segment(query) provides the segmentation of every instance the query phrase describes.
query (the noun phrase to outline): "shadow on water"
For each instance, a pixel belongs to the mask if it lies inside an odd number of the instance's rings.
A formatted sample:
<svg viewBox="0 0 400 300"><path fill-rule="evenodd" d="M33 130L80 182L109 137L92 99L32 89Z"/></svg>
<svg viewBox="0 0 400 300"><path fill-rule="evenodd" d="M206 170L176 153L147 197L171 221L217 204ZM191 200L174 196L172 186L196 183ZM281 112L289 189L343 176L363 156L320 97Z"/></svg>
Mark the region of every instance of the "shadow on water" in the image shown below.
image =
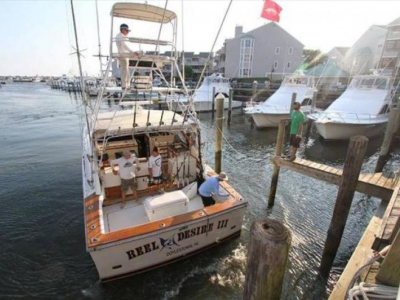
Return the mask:
<svg viewBox="0 0 400 300"><path fill-rule="evenodd" d="M103 285L99 283L96 270L89 255L85 252L82 204L80 156L81 152L80 116L81 112L79 97L65 92L51 90L46 85L28 84L24 85L7 85L0 92L0 110L3 116L0 120L0 144L2 156L0 163L0 209L3 213L0 222L0 234L3 242L0 251L1 263L0 298L57 299L242 299L249 230L252 221L268 217L282 221L292 231L292 243L282 299L325 299L344 267L375 210L379 200L356 193L334 268L326 285L318 276L317 270L337 193L337 187L287 170L281 170L275 208L267 209L267 203L272 167L270 162L275 150L276 129L261 130L251 129L249 119L239 110L235 110L231 126L224 126L223 168L229 175L231 183L249 202L241 237L189 259L143 274ZM339 167L343 164L348 143L324 143L314 132L306 148L301 150L299 155L323 163ZM214 149L215 127L210 113L200 113L204 145L204 157L209 165L214 166ZM380 144L379 138L370 142L367 156L362 171L372 171L375 165ZM399 156L397 150L389 162L387 169L398 167ZM103 104L103 110L111 109L117 104L112 100Z"/></svg>

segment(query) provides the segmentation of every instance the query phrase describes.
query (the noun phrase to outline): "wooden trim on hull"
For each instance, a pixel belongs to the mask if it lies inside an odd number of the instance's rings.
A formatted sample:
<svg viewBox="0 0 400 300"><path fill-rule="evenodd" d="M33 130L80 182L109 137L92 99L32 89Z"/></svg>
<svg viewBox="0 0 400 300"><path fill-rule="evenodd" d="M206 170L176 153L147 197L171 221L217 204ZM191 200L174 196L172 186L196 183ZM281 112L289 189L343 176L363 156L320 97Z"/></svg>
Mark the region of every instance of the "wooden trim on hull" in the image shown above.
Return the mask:
<svg viewBox="0 0 400 300"><path fill-rule="evenodd" d="M185 255L182 255L170 260L141 269L123 274L106 278L104 278L100 279L102 283L110 282L116 280L143 273L157 268L168 265L175 262L188 258L199 253L207 250L214 247L215 246L234 238L238 238L241 234L241 230L238 231L220 240L220 242L215 242L204 247L189 253Z"/></svg>

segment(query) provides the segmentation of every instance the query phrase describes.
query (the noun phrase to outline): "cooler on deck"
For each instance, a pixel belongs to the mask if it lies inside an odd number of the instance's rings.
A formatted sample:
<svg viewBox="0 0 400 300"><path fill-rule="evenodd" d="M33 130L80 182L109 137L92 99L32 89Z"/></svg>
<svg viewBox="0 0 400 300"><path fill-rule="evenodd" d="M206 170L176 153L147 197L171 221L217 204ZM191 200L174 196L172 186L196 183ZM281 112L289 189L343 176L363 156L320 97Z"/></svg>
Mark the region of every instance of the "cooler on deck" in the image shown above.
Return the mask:
<svg viewBox="0 0 400 300"><path fill-rule="evenodd" d="M189 201L185 193L179 190L180 191L175 191L166 193L159 195L147 198L144 204L147 216L150 221L154 221L162 219L173 216L179 215L188 212L188 205Z"/></svg>

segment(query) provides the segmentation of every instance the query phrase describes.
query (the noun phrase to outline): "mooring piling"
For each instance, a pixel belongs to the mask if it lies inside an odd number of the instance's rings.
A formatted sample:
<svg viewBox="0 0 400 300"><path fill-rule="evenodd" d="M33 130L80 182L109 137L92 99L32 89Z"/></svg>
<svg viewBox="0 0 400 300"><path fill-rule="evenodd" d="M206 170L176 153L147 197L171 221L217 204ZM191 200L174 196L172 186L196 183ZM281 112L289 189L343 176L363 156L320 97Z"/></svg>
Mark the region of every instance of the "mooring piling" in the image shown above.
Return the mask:
<svg viewBox="0 0 400 300"><path fill-rule="evenodd" d="M396 127L398 123L399 115L400 108L392 108L389 114L389 119L387 124L385 133L378 160L375 169L375 173L382 172L382 171L388 159L390 154L390 150L392 143L393 138L395 133L398 128L399 127Z"/></svg>
<svg viewBox="0 0 400 300"><path fill-rule="evenodd" d="M400 277L399 259L400 255L400 231L398 231L394 239L388 252L383 261L376 277L378 281L386 285L399 287Z"/></svg>
<svg viewBox="0 0 400 300"><path fill-rule="evenodd" d="M309 118L308 118L306 126L305 139L305 143L307 143L309 139L310 134L313 123L313 120ZM310 113L313 113L315 109L316 105L317 95L317 91L314 91L313 94L311 106L311 110Z"/></svg>
<svg viewBox="0 0 400 300"><path fill-rule="evenodd" d="M362 164L366 151L369 139L364 136L353 136L350 140L340 185L333 213L325 244L321 261L320 270L321 276L328 277L340 244L352 202L361 169Z"/></svg>
<svg viewBox="0 0 400 300"><path fill-rule="evenodd" d="M273 165L273 177L272 175L270 190L268 202L268 207L272 207L274 204L277 187L279 176L280 167L274 162ZM285 127L287 120L283 119L281 119L279 124L278 133L275 152L275 156L281 156L283 151L284 142L285 134Z"/></svg>
<svg viewBox="0 0 400 300"><path fill-rule="evenodd" d="M252 225L250 231L250 240L248 250L248 255L246 273L246 279L243 300L279 300L281 295L283 281L288 259L288 254L291 242L291 233L281 222L269 219L255 221Z"/></svg>
<svg viewBox="0 0 400 300"><path fill-rule="evenodd" d="M216 131L215 152L215 169L216 173L220 173L221 171L222 159L222 139L223 123L224 103L225 97L220 92L215 99L216 101L216 116L217 114L216 123Z"/></svg>
<svg viewBox="0 0 400 300"><path fill-rule="evenodd" d="M215 112L215 102L216 94L215 96L216 90L215 85L212 89L212 120L214 120Z"/></svg>
<svg viewBox="0 0 400 300"><path fill-rule="evenodd" d="M229 100L228 111L227 122L229 126L231 123L232 107L232 103L233 99L234 91L235 90L231 89L229 91Z"/></svg>

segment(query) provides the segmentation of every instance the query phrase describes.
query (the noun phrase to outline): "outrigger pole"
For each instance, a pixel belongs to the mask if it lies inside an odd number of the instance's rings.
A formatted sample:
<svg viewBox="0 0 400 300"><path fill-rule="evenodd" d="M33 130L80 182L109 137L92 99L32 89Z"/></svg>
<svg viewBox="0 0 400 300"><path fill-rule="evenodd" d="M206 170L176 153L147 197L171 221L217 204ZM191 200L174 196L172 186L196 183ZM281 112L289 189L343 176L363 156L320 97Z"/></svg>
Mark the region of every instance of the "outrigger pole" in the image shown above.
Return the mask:
<svg viewBox="0 0 400 300"><path fill-rule="evenodd" d="M83 105L84 106L85 116L88 134L90 141L91 142L92 142L91 131L88 118L87 107L87 101L85 91L85 87L81 63L81 54L79 48L78 38L76 24L74 11L73 0L70 1L71 5L71 8L73 20L74 29L76 45L76 51L78 62L80 77L81 89L81 93Z"/></svg>
<svg viewBox="0 0 400 300"><path fill-rule="evenodd" d="M97 25L98 43L99 52L98 54L100 66L100 77L104 76L103 75L102 68L103 68L102 61L101 48L100 31L99 23L98 6L98 2L99 1L95 0L96 8L96 13Z"/></svg>

